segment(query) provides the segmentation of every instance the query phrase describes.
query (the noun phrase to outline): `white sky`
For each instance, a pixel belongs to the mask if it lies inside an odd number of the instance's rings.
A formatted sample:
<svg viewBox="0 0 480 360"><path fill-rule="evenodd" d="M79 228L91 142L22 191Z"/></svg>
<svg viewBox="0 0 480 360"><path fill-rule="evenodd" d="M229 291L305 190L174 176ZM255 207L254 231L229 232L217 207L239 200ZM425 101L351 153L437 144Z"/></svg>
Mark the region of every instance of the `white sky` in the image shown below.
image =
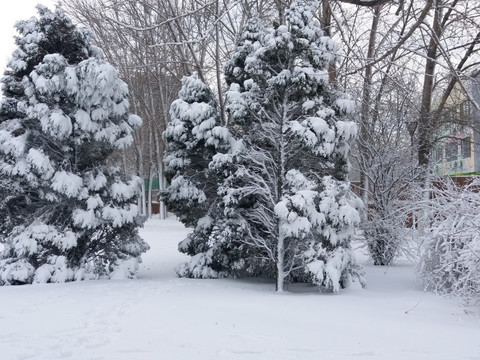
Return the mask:
<svg viewBox="0 0 480 360"><path fill-rule="evenodd" d="M56 2L56 0L8 0L2 2L0 14L0 76L2 76L9 58L10 58L12 53L15 48L13 36L17 34L14 28L14 24L19 20L24 20L36 15L36 10L35 8L36 4L40 3L48 7L53 9Z"/></svg>

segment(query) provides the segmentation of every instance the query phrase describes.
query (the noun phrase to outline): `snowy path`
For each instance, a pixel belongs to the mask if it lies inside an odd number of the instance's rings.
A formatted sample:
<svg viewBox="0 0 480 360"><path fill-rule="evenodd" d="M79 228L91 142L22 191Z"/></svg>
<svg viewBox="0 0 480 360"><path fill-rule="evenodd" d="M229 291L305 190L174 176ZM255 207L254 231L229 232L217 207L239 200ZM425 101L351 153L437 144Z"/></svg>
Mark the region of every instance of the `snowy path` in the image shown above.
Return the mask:
<svg viewBox="0 0 480 360"><path fill-rule="evenodd" d="M0 360L36 359L123 360L190 359L194 360L231 359L302 359L320 359L437 360L480 359L480 318L465 313L464 309L450 300L423 293L416 283L411 266L384 268L367 267L369 285L367 289L350 289L337 296L319 294L301 287L282 295L274 294L274 285L258 281L232 280L194 280L176 278L173 268L186 257L176 251L176 245L187 233L175 220L161 221L152 219L141 232L152 248L144 257L138 281L99 281L0 288Z"/></svg>

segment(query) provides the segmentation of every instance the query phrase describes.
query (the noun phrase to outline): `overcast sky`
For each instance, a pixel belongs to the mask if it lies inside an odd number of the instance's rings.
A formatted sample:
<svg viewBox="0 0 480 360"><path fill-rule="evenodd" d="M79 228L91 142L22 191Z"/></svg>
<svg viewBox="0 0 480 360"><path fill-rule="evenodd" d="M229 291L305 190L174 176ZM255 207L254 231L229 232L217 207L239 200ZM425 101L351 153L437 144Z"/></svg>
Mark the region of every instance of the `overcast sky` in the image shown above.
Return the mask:
<svg viewBox="0 0 480 360"><path fill-rule="evenodd" d="M2 76L7 63L14 49L14 40L13 38L16 33L14 27L15 21L28 19L36 14L35 5L40 3L53 9L56 2L56 0L9 0L5 1L2 1L0 13L0 72Z"/></svg>

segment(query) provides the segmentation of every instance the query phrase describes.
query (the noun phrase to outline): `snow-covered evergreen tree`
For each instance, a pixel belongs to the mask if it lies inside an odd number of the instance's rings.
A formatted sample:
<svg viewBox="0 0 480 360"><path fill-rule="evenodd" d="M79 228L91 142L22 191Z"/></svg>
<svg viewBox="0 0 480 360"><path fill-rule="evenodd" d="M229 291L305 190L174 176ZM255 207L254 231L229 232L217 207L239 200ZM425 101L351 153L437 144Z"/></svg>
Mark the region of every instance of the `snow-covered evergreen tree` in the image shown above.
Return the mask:
<svg viewBox="0 0 480 360"><path fill-rule="evenodd" d="M213 156L220 151L225 151L228 147L229 131L224 127L220 126L220 119L215 98L208 86L195 76L182 78L182 87L179 93L179 98L171 104L170 112L171 120L166 129L163 136L167 143L167 148L164 155L165 171L169 187L163 194L163 199L167 207L178 216L180 220L187 226L194 226L201 217L205 216L216 197L217 189L217 181L214 173L209 171L209 164Z"/></svg>
<svg viewBox="0 0 480 360"><path fill-rule="evenodd" d="M227 97L231 118L230 129L239 143L229 154L215 156L212 167L220 167L233 161L234 169L220 188L229 228L224 232L237 235L230 238L249 248L249 257L244 259L244 270L252 274L274 276L277 280L277 291L284 291L286 281L307 281L326 289L336 292L353 278L362 280L361 270L355 261L350 245L350 240L360 216L347 199L348 183L348 141L357 133L355 124L341 118L353 109L352 101L329 84L328 65L335 60L336 45L329 37L325 36L314 18L316 1L294 1L287 12L285 25L263 30L257 19L250 23L231 61L226 65L226 79L231 84Z"/></svg>
<svg viewBox="0 0 480 360"><path fill-rule="evenodd" d="M134 277L140 254L148 249L148 245L139 237L137 228L144 223L135 204L139 191L139 179L121 174L118 168L105 166L107 157L116 150L125 148L133 142L132 132L141 125L141 119L128 113L128 86L118 78L116 70L104 60L100 50L91 44L91 33L85 29L76 27L60 8L53 11L38 5L38 17L17 23L16 47L2 81L4 98L0 106L0 192L7 195L0 199L0 212L2 216L0 239L5 246L0 258L0 284L22 284L34 282L58 282L96 278L100 276Z"/></svg>
<svg viewBox="0 0 480 360"><path fill-rule="evenodd" d="M170 211L174 212L186 226L193 227L193 231L179 245L180 251L192 256L192 261L176 269L180 276L201 277L219 277L227 267L219 259L224 257L227 250L222 248L221 242L212 239L222 239L224 235L222 231L224 218L223 212L218 194L218 187L222 180L222 172L208 167L215 154L228 152L230 144L230 133L226 127L221 126L215 98L208 86L195 76L182 78L182 87L179 93L179 98L172 103L170 111L171 120L163 135L167 143L164 160L169 187L162 193L162 198Z"/></svg>
<svg viewBox="0 0 480 360"><path fill-rule="evenodd" d="M232 276L243 274L247 258L251 258L251 248L237 239L242 238L241 227L237 227L236 221L225 216L224 204L219 190L228 175L233 171L234 151L242 142L233 140L227 127L216 127L214 132L207 134L216 136L207 143L203 140L199 141L198 137L192 130L214 114L218 124L219 119L214 98L207 86L194 77L183 79L184 85L179 99L171 104L171 122L164 135L169 142L165 158L166 167L174 177L171 186L166 192L170 199L171 206L185 224L195 229L179 245L180 251L193 257L189 261L177 268L178 275L188 277L212 278ZM246 57L259 45L258 41L263 33L263 26L257 17L248 22L237 44L236 57L224 66L232 71L226 71L226 75L240 82L243 76L242 67ZM194 180L181 187L174 183L176 177L185 180L185 177ZM191 193L202 194L202 202L188 197ZM195 90L195 94L208 94L208 97L191 94L195 88L202 88L202 91ZM191 110L202 106L206 109L201 112ZM177 195L183 190L185 199ZM202 157L202 162L190 159ZM195 112L195 117L190 116ZM201 127L206 127L207 122ZM192 143L196 146L188 146Z"/></svg>

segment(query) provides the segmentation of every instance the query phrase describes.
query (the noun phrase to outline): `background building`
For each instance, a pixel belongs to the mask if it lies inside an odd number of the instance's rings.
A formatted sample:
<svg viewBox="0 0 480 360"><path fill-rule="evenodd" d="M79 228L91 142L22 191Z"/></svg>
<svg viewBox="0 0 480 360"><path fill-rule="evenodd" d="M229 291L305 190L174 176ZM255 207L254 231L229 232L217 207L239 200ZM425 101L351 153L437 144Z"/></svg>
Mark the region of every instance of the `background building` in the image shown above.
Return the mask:
<svg viewBox="0 0 480 360"><path fill-rule="evenodd" d="M440 125L437 138L434 155L435 172L439 175L448 175L452 176L465 175L480 175L480 112L477 107L480 102L480 76L466 82L468 97L465 90L459 86L453 91L446 108L437 121L446 125Z"/></svg>

